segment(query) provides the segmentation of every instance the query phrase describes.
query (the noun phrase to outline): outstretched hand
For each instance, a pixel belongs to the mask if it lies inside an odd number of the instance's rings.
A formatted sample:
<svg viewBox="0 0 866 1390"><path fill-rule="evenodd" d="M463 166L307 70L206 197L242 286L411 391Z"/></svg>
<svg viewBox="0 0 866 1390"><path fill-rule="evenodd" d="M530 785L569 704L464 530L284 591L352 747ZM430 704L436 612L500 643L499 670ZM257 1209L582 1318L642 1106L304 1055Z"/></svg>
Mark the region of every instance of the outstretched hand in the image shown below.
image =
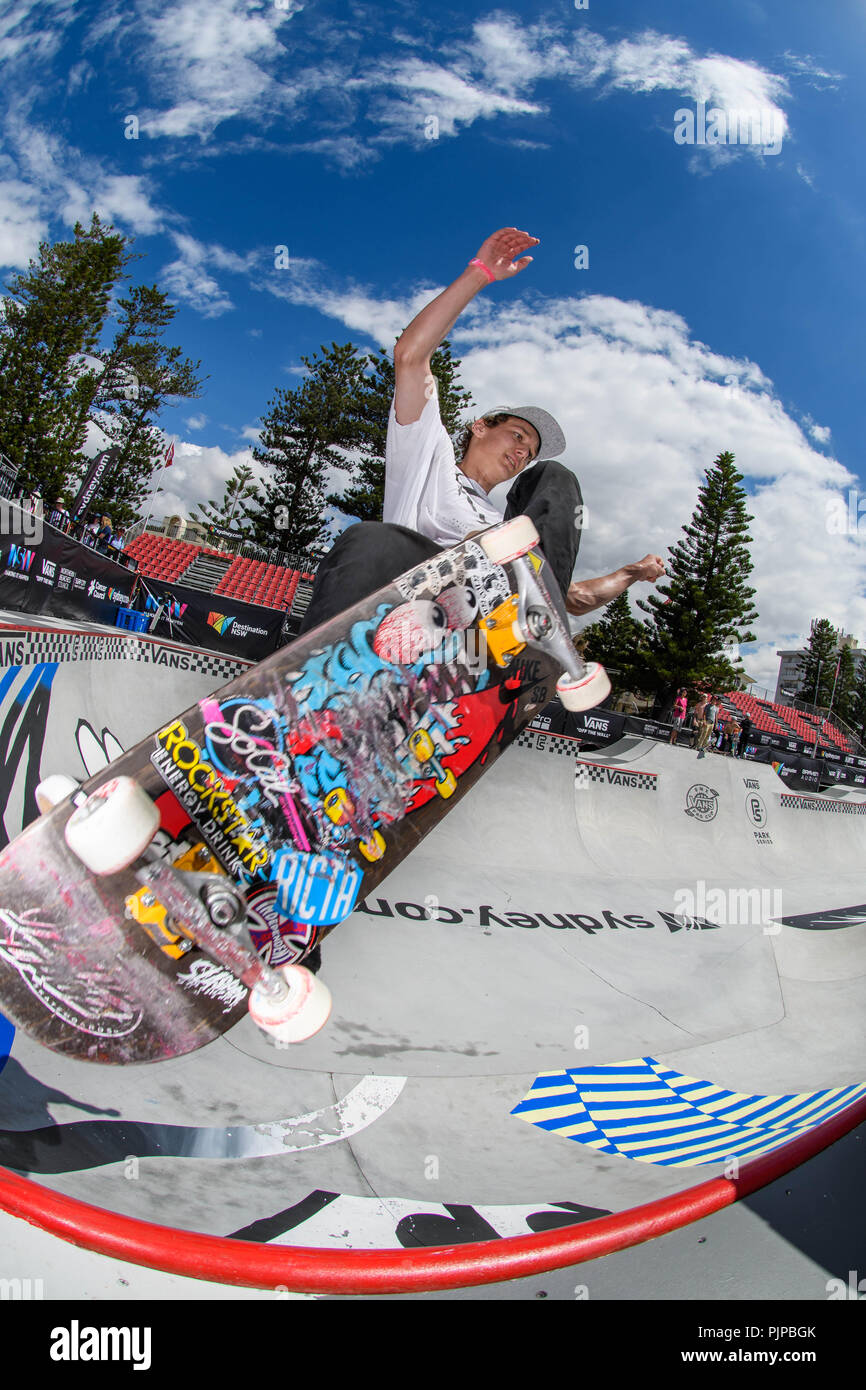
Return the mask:
<svg viewBox="0 0 866 1390"><path fill-rule="evenodd" d="M500 229L485 240L477 254L477 258L485 264L497 280L509 278L517 274L532 262L533 257L520 254L529 248L539 244L539 239L513 227Z"/></svg>

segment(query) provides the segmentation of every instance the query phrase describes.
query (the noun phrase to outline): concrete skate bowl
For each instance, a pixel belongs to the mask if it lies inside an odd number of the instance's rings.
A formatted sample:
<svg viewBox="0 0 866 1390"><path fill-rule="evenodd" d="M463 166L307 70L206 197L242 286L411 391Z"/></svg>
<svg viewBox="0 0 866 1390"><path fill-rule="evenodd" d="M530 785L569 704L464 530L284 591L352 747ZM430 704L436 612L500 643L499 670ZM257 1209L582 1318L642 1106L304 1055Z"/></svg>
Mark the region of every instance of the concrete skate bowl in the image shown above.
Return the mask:
<svg viewBox="0 0 866 1390"><path fill-rule="evenodd" d="M99 1067L51 1054L5 1023L0 1033L0 1207L74 1244L143 1265L228 1284L316 1293L388 1293L468 1287L560 1269L660 1235L744 1198L846 1134L866 1117L862 992L866 958L866 894L862 868L866 798L852 789L808 797L790 792L771 768L630 738L595 753L565 739L526 731L472 793L324 944L322 973L334 995L333 1019L321 1034L300 1046L278 1051L246 1020L200 1052L151 1066ZM44 730L31 772L96 770L81 756L80 728L90 759L132 742L233 675L217 657L139 638L33 630L1 634L7 832L14 833L30 761L9 762L41 662L57 663L33 726Z"/></svg>

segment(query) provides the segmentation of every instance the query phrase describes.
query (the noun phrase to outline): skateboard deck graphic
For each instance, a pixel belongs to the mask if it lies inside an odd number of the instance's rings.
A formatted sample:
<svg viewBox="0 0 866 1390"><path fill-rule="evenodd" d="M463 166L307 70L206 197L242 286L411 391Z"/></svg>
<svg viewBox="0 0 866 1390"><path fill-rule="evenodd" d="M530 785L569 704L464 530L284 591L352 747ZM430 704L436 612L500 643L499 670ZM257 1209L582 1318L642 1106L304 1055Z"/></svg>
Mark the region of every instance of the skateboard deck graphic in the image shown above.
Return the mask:
<svg viewBox="0 0 866 1390"><path fill-rule="evenodd" d="M87 795L108 792L118 778L133 778L155 806L159 821L147 854L165 886L203 885L208 902L238 884L242 891L250 940L263 961L275 968L300 962L420 841L552 696L568 642L562 597L538 547L495 564L480 541L468 541L435 557L272 656L162 727L25 830L0 856L0 1010L47 1047L74 1057L112 1063L150 1062L195 1050L231 1028L248 1010L248 981L201 945L152 876L145 882L133 865L91 873L66 842L67 824ZM540 639L542 607L553 617L555 641ZM534 618L525 622L527 574L535 600Z"/></svg>

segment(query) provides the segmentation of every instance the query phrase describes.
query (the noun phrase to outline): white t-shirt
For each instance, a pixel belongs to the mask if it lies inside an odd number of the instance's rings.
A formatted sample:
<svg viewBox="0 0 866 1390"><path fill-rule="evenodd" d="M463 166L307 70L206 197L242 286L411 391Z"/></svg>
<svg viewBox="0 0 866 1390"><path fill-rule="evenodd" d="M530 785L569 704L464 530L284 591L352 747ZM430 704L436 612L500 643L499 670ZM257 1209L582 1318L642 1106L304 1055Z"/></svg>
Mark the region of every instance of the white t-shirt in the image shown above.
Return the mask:
<svg viewBox="0 0 866 1390"><path fill-rule="evenodd" d="M492 504L479 484L465 475L457 466L453 444L440 418L438 394L434 393L427 402L418 420L409 424L398 424L392 400L389 418L385 452L386 468L383 521L411 528L444 547L457 543L469 532L501 523L502 511Z"/></svg>

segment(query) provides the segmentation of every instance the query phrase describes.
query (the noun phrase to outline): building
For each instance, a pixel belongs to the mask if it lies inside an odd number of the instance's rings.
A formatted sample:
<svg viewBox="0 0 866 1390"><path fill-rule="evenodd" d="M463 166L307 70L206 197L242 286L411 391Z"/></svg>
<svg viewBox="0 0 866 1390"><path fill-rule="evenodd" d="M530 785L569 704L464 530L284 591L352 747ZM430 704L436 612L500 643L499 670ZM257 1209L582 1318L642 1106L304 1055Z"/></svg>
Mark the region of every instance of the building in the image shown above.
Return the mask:
<svg viewBox="0 0 866 1390"><path fill-rule="evenodd" d="M776 653L780 660L779 670L774 698L774 702L783 704L799 694L801 663L806 654L806 648L796 650L783 650ZM837 653L843 646L851 649L855 672L859 676L861 665L866 657L866 650L859 648L853 636L840 631L837 635ZM810 699L809 693L805 693L799 698Z"/></svg>

